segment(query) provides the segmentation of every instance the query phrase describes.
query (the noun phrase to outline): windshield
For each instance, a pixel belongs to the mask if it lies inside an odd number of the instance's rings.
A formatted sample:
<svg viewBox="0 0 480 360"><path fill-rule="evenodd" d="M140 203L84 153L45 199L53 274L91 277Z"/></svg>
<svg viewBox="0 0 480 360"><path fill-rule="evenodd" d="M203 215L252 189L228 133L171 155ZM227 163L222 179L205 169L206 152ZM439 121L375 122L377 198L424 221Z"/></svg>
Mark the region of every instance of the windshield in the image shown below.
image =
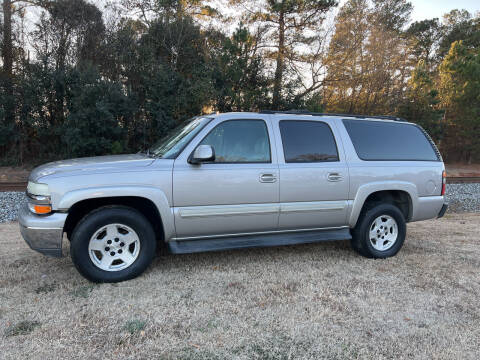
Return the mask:
<svg viewBox="0 0 480 360"><path fill-rule="evenodd" d="M183 149L211 119L212 118L196 117L186 121L167 132L165 136L157 142L151 147L150 152L153 156L168 159L175 159Z"/></svg>

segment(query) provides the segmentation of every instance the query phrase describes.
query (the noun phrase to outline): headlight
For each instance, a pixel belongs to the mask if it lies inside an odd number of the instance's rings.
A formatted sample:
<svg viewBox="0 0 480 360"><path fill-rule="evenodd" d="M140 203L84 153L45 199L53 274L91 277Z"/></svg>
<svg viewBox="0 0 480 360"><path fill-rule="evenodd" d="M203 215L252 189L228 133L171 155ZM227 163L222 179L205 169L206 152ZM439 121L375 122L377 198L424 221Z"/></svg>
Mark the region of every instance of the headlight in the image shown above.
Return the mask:
<svg viewBox="0 0 480 360"><path fill-rule="evenodd" d="M27 187L27 193L33 195L46 196L50 196L50 194L49 189L47 184L34 183L34 182L29 181Z"/></svg>
<svg viewBox="0 0 480 360"><path fill-rule="evenodd" d="M52 211L51 206L51 202L49 189L47 184L41 184L32 182L28 182L27 188L28 204L29 208L32 213L45 215Z"/></svg>

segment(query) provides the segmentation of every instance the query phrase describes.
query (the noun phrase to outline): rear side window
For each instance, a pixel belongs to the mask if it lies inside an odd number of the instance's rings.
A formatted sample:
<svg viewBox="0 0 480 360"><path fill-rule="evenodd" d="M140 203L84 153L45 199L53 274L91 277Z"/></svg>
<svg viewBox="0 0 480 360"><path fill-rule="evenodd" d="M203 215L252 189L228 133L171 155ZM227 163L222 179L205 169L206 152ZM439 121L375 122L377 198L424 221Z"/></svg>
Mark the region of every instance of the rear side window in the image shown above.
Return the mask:
<svg viewBox="0 0 480 360"><path fill-rule="evenodd" d="M363 160L380 160L387 161L391 160L402 161L439 161L438 157L432 145L420 128L412 124L376 121L360 120L352 120L344 119L343 122L359 157Z"/></svg>
<svg viewBox="0 0 480 360"><path fill-rule="evenodd" d="M315 121L296 121L282 120L279 124L283 145L285 160L286 163L303 163L314 162L339 161L336 143L332 132L330 128L326 123Z"/></svg>

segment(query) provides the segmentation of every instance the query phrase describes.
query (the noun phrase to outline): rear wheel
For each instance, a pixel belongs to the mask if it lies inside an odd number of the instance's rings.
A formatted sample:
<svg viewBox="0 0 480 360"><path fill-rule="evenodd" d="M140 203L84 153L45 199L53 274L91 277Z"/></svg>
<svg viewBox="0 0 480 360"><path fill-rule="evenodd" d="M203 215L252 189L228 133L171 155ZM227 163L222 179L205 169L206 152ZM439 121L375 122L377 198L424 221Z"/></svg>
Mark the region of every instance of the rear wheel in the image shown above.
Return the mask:
<svg viewBox="0 0 480 360"><path fill-rule="evenodd" d="M363 256L374 258L386 258L396 255L401 248L404 242L406 234L406 222L403 213L395 206L391 204L379 204L363 211L362 212L356 226L352 231L352 247Z"/></svg>
<svg viewBox="0 0 480 360"><path fill-rule="evenodd" d="M155 254L156 244L155 234L151 225L145 217L134 209L120 206L114 206L97 209L89 214L79 222L72 234L70 250L72 260L79 272L88 279L95 282L117 282L131 279L141 274L152 261Z"/></svg>

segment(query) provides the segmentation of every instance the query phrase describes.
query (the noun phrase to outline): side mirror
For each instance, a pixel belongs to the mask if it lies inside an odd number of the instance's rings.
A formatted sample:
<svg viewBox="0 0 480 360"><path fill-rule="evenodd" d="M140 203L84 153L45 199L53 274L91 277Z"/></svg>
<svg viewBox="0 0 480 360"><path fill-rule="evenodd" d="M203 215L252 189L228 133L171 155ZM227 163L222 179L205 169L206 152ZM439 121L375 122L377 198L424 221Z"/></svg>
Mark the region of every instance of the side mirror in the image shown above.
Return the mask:
<svg viewBox="0 0 480 360"><path fill-rule="evenodd" d="M192 164L200 164L204 162L210 161L214 161L215 159L215 155L214 148L210 145L199 145L194 151L190 157L189 162Z"/></svg>

